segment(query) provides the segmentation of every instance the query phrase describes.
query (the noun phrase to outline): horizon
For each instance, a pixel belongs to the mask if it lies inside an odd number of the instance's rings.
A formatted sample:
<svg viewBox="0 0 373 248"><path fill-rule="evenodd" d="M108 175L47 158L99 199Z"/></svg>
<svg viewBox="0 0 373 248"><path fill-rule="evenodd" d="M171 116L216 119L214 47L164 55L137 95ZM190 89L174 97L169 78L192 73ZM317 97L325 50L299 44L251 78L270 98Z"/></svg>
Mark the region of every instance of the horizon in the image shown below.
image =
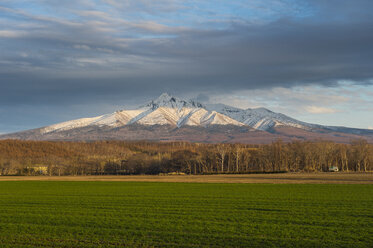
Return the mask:
<svg viewBox="0 0 373 248"><path fill-rule="evenodd" d="M0 2L0 119L0 134L10 133L36 128L79 118L96 116L113 112L123 106L134 107L165 92L184 99L195 99L204 104L220 103L243 109L262 107L307 123L367 129L373 129L373 13L373 2L366 0L349 1L293 0L216 1L212 4L205 0L189 1L131 1L120 2L104 0L50 1L6 0Z"/></svg>
<svg viewBox="0 0 373 248"><path fill-rule="evenodd" d="M90 118L99 117L112 114L112 113L129 110L134 110L144 108L155 101L160 100L160 99L164 100L165 97L170 98L174 98L175 100L189 102L191 101L197 103L201 104L203 108L209 111L215 111L220 112L216 109L220 109L219 106L224 107L229 107L236 108L242 110L246 110L253 109L251 110L261 109L268 110L272 112L277 113L269 109L262 107L246 108L236 107L228 104L218 103L203 103L203 101L198 101L198 99L194 98L187 99L179 97L169 93L170 92L163 92L163 93L159 95L159 96L149 100L143 104L139 104L136 106L126 108L126 107L122 106L122 108L116 109L116 110L109 113L105 113L95 116L82 116L79 118L71 120L66 120L59 123L54 123L50 124L53 125L76 120L83 118ZM36 129L38 128L47 127L51 125L45 125L47 126L42 126L36 127ZM340 127L355 128L357 127L338 126ZM10 133L1 133L0 131L0 135L8 134L12 134ZM366 130L370 130L373 129L373 128L366 128ZM323 124L313 123L308 123L311 124L316 124L321 125ZM291 116L286 116L291 118L293 117ZM26 130L19 130L22 131L28 131ZM302 123L302 120L298 120L296 121L301 121ZM32 129L28 129L28 130L32 130L33 128ZM322 126L326 126L328 125L324 125Z"/></svg>

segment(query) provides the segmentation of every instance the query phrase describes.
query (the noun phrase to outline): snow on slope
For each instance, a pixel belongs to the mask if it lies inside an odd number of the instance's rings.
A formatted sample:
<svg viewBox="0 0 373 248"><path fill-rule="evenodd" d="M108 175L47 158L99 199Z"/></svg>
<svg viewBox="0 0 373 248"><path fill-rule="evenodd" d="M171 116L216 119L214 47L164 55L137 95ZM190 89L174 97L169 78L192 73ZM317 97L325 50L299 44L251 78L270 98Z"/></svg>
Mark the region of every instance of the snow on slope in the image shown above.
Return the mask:
<svg viewBox="0 0 373 248"><path fill-rule="evenodd" d="M41 131L42 134L48 133L56 131L64 131L72 129L77 128L83 127L91 125L97 121L98 120L104 117L105 116L97 116L99 117L87 118L83 118L75 120L65 122L56 124L42 128Z"/></svg>
<svg viewBox="0 0 373 248"><path fill-rule="evenodd" d="M169 124L172 125L176 125L179 119L187 110L183 108L184 109L178 109L166 107L159 107L136 122L139 124L146 125L165 125Z"/></svg>
<svg viewBox="0 0 373 248"><path fill-rule="evenodd" d="M220 125L235 125L242 126L243 124L229 117L214 111L207 111L202 104L191 100L187 101L182 100L165 93L158 98L135 110L123 110L110 114L89 118L84 118L65 122L45 127L41 129L41 134L64 131L90 126L97 126L101 127L105 126L113 128L136 123L143 125L171 125L179 127L186 125L197 126Z"/></svg>
<svg viewBox="0 0 373 248"><path fill-rule="evenodd" d="M148 114L142 117L137 119L136 123L144 125L167 125L165 124L173 125L180 127L184 125L195 126L222 125L236 125L241 126L243 124L236 121L215 111L207 111L202 104L191 100L187 101L182 100L164 93L157 99L140 108L147 109Z"/></svg>
<svg viewBox="0 0 373 248"><path fill-rule="evenodd" d="M299 121L280 113L276 113L264 108L247 109L245 110L221 104L214 104L208 106L211 110L215 110L220 113L224 115L228 116L237 121L258 130L267 131L274 127L279 126L289 126L304 129L308 129L320 127L320 126Z"/></svg>
<svg viewBox="0 0 373 248"><path fill-rule="evenodd" d="M103 126L116 127L127 124L135 117L139 115L143 111L135 110L131 110L127 111L123 110L122 111L118 111L114 113L90 118L83 118L56 124L42 128L41 131L42 134L46 133L55 132L65 131L73 129L78 128L89 126L97 126L101 127Z"/></svg>
<svg viewBox="0 0 373 248"><path fill-rule="evenodd" d="M215 111L209 111L203 108L201 108L194 111L191 111L189 116L186 116L188 117L182 120L184 121L177 126L181 126L184 125L195 126L199 126L220 125L232 125L241 126L245 125L229 117L219 113Z"/></svg>

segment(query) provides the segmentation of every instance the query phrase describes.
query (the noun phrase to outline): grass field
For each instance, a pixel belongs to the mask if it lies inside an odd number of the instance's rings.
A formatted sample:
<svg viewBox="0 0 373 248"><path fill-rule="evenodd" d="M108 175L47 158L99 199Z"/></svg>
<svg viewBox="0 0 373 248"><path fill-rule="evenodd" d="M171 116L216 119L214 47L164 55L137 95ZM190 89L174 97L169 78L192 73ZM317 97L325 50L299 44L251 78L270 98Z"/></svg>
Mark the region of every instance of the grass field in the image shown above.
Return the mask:
<svg viewBox="0 0 373 248"><path fill-rule="evenodd" d="M2 181L0 185L0 247L193 247L373 247L373 185L316 184L221 184L130 182L77 182L33 181Z"/></svg>

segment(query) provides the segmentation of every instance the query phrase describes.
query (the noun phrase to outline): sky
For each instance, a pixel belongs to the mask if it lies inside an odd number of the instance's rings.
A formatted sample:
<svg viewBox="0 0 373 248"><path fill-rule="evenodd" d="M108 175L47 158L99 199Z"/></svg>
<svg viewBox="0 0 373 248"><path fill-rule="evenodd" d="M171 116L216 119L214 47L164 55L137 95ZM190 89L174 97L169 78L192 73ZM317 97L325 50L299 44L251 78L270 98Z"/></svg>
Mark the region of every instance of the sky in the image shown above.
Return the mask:
<svg viewBox="0 0 373 248"><path fill-rule="evenodd" d="M373 11L373 0L214 0L116 0L0 0L0 134L44 126L77 118L94 116L135 107L157 97L164 91L181 98L193 98L205 103L223 103L242 108L265 107L303 121L321 124L373 129Z"/></svg>

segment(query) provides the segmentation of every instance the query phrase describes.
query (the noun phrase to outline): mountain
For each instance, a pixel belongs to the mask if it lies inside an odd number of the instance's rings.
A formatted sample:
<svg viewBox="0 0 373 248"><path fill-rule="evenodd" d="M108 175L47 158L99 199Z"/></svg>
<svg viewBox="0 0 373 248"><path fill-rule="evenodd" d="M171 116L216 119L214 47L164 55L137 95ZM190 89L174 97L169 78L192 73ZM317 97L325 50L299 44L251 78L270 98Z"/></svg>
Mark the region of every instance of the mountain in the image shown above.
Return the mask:
<svg viewBox="0 0 373 248"><path fill-rule="evenodd" d="M85 118L64 122L39 129L42 134L65 131L73 129L91 126L116 128L119 127L132 124L137 124L150 126L153 125L169 125L179 127L186 125L191 126L207 126L216 124L219 125L231 125L242 126L243 124L229 117L215 111L208 111L202 104L190 100L188 102L177 98L165 93L158 98L134 110L122 110L109 114L91 118Z"/></svg>
<svg viewBox="0 0 373 248"><path fill-rule="evenodd" d="M288 141L296 139L301 140L324 139L340 142L348 142L352 139L365 138L369 141L373 141L373 130L358 129L317 125L299 121L280 113L276 113L264 108L246 109L241 109L221 104L205 105L192 100L186 101L165 93L156 99L133 110L120 110L113 113L90 118L85 118L69 121L31 130L0 136L1 139L54 140L97 140L106 139L129 140L181 140L197 142L231 142L254 143L267 143L277 139Z"/></svg>
<svg viewBox="0 0 373 248"><path fill-rule="evenodd" d="M252 127L257 130L268 131L277 126L286 126L299 128L307 130L310 130L314 128L320 128L320 125L311 124L299 121L280 113L276 113L264 108L259 108L251 109L249 108L245 110L221 104L211 105L210 104L209 109L214 109L218 112L223 114L248 126Z"/></svg>

